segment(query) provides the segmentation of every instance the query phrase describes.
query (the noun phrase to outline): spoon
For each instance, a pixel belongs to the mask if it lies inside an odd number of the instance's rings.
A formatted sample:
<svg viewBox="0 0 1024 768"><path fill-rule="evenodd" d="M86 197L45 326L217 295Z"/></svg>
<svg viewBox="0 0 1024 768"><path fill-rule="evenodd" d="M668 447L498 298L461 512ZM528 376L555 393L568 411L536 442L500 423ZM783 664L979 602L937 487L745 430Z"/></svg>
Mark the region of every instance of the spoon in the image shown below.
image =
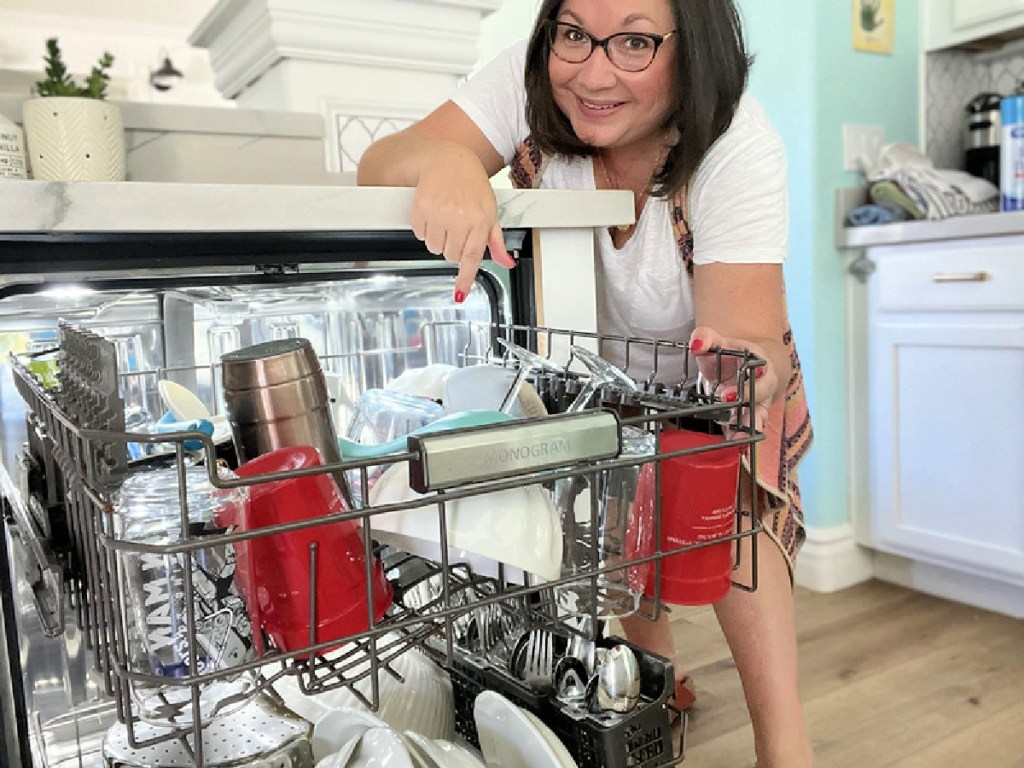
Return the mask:
<svg viewBox="0 0 1024 768"><path fill-rule="evenodd" d="M597 703L600 709L622 713L629 712L638 704L640 693L640 670L636 657L626 645L618 644L608 650L598 671L597 692Z"/></svg>

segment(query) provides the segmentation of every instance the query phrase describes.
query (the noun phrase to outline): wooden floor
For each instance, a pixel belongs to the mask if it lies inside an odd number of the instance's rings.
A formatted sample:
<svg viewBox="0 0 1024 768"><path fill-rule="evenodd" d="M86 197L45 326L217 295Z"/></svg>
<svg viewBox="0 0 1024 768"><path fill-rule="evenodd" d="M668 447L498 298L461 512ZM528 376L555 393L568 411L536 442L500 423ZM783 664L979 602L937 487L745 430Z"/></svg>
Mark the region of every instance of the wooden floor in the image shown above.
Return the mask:
<svg viewBox="0 0 1024 768"><path fill-rule="evenodd" d="M809 730L815 746L816 768L1024 768L1024 622L879 582L870 582L828 596L803 590L797 591L797 619L802 693ZM685 768L751 768L753 761L752 737L738 677L711 608L675 608L672 615L677 648L697 683L698 699L688 733Z"/></svg>

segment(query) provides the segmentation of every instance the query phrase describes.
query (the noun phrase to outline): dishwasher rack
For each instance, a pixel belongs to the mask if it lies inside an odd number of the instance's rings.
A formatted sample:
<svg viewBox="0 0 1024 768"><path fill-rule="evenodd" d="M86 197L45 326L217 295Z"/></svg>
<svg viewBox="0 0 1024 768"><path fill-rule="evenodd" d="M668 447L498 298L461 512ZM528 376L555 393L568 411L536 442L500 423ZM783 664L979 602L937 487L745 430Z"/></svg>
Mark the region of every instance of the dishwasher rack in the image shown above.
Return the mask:
<svg viewBox="0 0 1024 768"><path fill-rule="evenodd" d="M568 619L551 596L557 587L588 580L596 591L598 577L629 565L649 564L654 570L654 595L643 598L639 611L654 621L661 613L659 578L663 558L708 544L661 551L660 461L709 449L699 448L641 456L621 456L621 427L638 426L656 434L681 422L725 424L724 446L748 447L764 438L754 428L755 370L765 362L748 351L719 350L715 359L719 376L704 376L691 369L685 345L657 340L617 337L531 326L467 323L460 364L517 367L517 360L497 341L503 338L560 360L561 371L534 371L528 379L555 413L550 416L443 433L428 439L410 441L407 452L387 456L389 464L406 463L422 497L410 502L346 510L330 516L247 531L228 529L212 538L225 547L269 535L352 520L372 532L375 518L390 512L436 508L439 541L446 541L450 503L471 497L651 462L655 464L654 552L650 555L546 582L509 580L501 563L495 577L478 574L466 563L450 562L446 546L435 561L414 557L366 538L368 630L315 643L284 653L271 649L230 669L167 679L131 669L125 587L117 558L128 553L190 558L213 542L190 534L186 493L180 493L182 526L174 544L150 544L120 539L114 531L112 499L125 479L159 461L176 469L182 488L191 456L184 443L198 440L211 486L227 490L311 474L357 472L366 484L367 470L381 459L353 461L247 479L227 477L217 472L217 445L202 431L154 435L126 430L124 402L118 394L127 377L166 375L166 370L119 373L113 345L89 332L61 324L56 388L27 360L11 355L15 384L28 405L29 447L35 476L17 522L42 541L36 550L58 550L63 556L51 557L38 605L50 634L59 634L68 607L93 652L103 689L116 703L118 721L127 725L132 747L191 737L197 768L204 766L199 721L150 740L136 739L131 686L158 683L187 690L196 712L202 685L245 672L257 677L256 691L272 693L275 681L293 675L305 694L345 687L372 710L380 705L378 675L396 675L392 662L413 647L425 650L448 670L465 669L477 617L487 609L512 613L523 628L545 628L563 637L596 641L601 621L596 611ZM588 373L572 366L574 343L597 349L606 344L619 345L628 361L632 350L645 349L655 360L649 375L631 393L610 385L597 389L595 406L570 415L556 412L588 385ZM519 453L502 466L458 466L469 453L450 450L453 442L471 434L477 444L525 439L540 441L567 434L602 437L568 457ZM751 556L756 563L756 535L761 529L756 507L756 451L747 451L739 496L746 498L752 520L745 525L737 502L733 534L717 541L751 538ZM395 595L384 618L374 621L370 567L381 561ZM154 459L127 461L129 443L173 444L173 453ZM715 395L724 370L735 370L742 400L726 405ZM666 382L658 375L658 357L683 357L682 377ZM67 518L63 541L49 540L52 508ZM198 648L194 612L189 608L183 634L188 648ZM446 323L422 327L420 338L429 355L432 336L446 332ZM628 763L646 768L678 763L671 753L659 760ZM316 568L310 567L309 594L317 595ZM185 593L194 590L189 569L184 570ZM626 766L614 757L593 766ZM735 585L750 590L757 588L755 566L751 583ZM310 548L311 561L327 555Z"/></svg>

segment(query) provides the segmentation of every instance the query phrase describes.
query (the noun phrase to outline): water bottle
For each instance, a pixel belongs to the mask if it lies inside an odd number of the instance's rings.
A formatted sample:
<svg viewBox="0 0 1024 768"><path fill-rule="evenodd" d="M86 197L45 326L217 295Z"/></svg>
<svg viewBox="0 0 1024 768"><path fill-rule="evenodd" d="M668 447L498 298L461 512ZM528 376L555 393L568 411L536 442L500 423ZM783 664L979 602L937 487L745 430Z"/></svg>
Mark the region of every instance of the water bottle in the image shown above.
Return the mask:
<svg viewBox="0 0 1024 768"><path fill-rule="evenodd" d="M129 671L166 678L168 685L137 679L132 682L132 695L140 719L157 726L191 726L196 719L204 723L246 704L247 695L256 691L250 673L231 673L231 669L252 659L255 655L248 610L234 584L235 552L231 545L220 543L218 535L235 523L238 505L245 504L249 493L244 489L217 489L209 482L206 466L189 466L185 473L189 531L192 537L207 539L209 545L184 553L145 552L128 549L118 552L118 567L127 617L126 632ZM178 469L170 466L130 475L114 497L113 536L122 542L167 545L182 541ZM226 673L222 678L200 685L199 711L194 711L190 687L173 680L217 671ZM191 603L194 634L194 645L189 632L187 603ZM186 591L185 572L190 571L191 591ZM226 470L221 470L225 477L235 476Z"/></svg>
<svg viewBox="0 0 1024 768"><path fill-rule="evenodd" d="M1024 94L1016 93L1002 99L1000 108L1002 127L1000 169L1000 194L1002 211L1012 211L1024 209Z"/></svg>

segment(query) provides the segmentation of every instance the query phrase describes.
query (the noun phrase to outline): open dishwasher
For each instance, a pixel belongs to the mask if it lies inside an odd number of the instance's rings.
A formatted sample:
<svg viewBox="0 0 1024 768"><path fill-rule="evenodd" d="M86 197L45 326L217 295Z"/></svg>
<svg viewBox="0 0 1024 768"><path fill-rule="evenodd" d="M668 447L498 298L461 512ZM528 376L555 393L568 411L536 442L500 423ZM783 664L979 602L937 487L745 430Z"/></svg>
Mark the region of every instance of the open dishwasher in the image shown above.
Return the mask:
<svg viewBox="0 0 1024 768"><path fill-rule="evenodd" d="M742 448L761 439L749 423L752 400L727 409L715 396L715 376L702 379L681 345L536 326L531 321L528 242L518 249L522 271L510 287L485 270L463 305L450 303L451 268L411 258L383 264L381 238L373 238L373 258L294 269L303 253L275 254L258 268L221 274L126 274L76 286L46 286L45 291L8 290L0 303L0 335L9 353L3 384L3 487L8 528L3 562L5 663L0 673L8 759L24 766L232 765L311 765L323 701L386 715L396 683L442 686L441 699L416 700L426 710L444 701L447 741L493 753L503 738L543 726L563 747L545 752L558 767L668 766L683 758L671 732L672 664L605 632L608 620L637 610L654 620L662 609L660 574L666 558L751 536L732 505L728 532L713 541L664 547L661 527L662 463L690 455ZM261 343L306 339L315 351L332 397L331 415L339 435L350 433L364 400L423 370L496 371L509 418L416 432L390 452L309 465L281 464L247 477L228 439L180 425L156 432L149 428L167 408L159 383L169 380L194 393L214 419L226 417L221 356ZM252 527L225 513L277 486L329 476L345 497L318 515ZM307 627L274 630L268 615L285 609L262 601L260 542L298 535L305 544L293 614L304 614ZM164 479L160 530L129 536L127 491L156 474ZM696 447L666 448L663 431L726 423L728 438ZM414 743L399 732L416 765L468 765L466 755ZM623 698L594 671L625 650L633 692ZM362 569L361 578L340 579L329 564L339 558L340 526L360 535L344 556ZM615 359L653 361L642 378L585 364L597 352ZM751 385L760 359L725 349L717 360ZM356 608L325 632L323 597L341 594ZM158 616L175 663L154 663L153 616ZM228 499L198 523L193 511L211 498ZM396 254L416 249L408 237L392 237ZM669 380L659 374L659 362L680 364ZM272 735L274 749L251 746ZM374 733L386 753L387 734Z"/></svg>

